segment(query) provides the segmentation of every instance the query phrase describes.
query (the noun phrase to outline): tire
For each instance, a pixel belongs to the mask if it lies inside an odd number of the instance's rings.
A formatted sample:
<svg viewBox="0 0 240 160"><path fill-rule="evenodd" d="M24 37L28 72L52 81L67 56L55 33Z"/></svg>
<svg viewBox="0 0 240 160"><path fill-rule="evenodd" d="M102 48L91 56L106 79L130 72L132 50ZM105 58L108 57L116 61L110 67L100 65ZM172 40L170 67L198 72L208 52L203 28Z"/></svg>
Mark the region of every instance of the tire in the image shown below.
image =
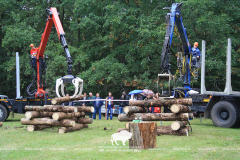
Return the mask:
<svg viewBox="0 0 240 160"><path fill-rule="evenodd" d="M8 113L6 108L2 105L0 105L0 122L5 121L7 117Z"/></svg>
<svg viewBox="0 0 240 160"><path fill-rule="evenodd" d="M7 116L5 120L7 120L10 114L9 110L8 112L7 110Z"/></svg>
<svg viewBox="0 0 240 160"><path fill-rule="evenodd" d="M212 121L213 122L215 126L219 127L230 128L238 127L240 121L239 114L239 107L234 104L230 102L225 101L221 101L217 103L213 106L211 113L211 117Z"/></svg>

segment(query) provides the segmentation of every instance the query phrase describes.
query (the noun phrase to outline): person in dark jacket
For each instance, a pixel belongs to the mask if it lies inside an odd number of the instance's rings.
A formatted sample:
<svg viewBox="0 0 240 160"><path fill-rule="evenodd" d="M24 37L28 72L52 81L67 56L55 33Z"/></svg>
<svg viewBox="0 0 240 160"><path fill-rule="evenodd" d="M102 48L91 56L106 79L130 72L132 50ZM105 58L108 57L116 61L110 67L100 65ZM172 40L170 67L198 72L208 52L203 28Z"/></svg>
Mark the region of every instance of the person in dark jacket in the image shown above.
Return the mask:
<svg viewBox="0 0 240 160"><path fill-rule="evenodd" d="M119 114L122 114L123 112L123 107L127 106L126 105L125 101L120 101L119 108ZM122 95L120 99L121 100L125 100L125 95Z"/></svg>
<svg viewBox="0 0 240 160"><path fill-rule="evenodd" d="M113 114L113 110L114 104L112 100L114 100L114 97L113 97L111 92L109 92L109 96L105 99L107 99L107 104L108 102L107 107L107 119L108 121L109 113L110 111L110 120L112 120Z"/></svg>
<svg viewBox="0 0 240 160"><path fill-rule="evenodd" d="M99 93L97 93L96 96L94 103L94 108L93 119L96 119L96 114L98 111L99 115L99 120L101 120L101 108L103 104L103 101L98 99L102 99L99 95Z"/></svg>
<svg viewBox="0 0 240 160"><path fill-rule="evenodd" d="M88 106L88 102L86 101L84 101L85 100L89 99L88 98L87 95L86 91L83 95L85 96L83 97L83 101L82 101L80 99L80 105L84 106Z"/></svg>
<svg viewBox="0 0 240 160"><path fill-rule="evenodd" d="M93 101L89 101L89 104L88 102L89 106L94 106L94 102L95 96L93 96L93 95L90 91L89 95L88 100L92 100ZM89 112L89 118L92 118L92 114L93 113Z"/></svg>

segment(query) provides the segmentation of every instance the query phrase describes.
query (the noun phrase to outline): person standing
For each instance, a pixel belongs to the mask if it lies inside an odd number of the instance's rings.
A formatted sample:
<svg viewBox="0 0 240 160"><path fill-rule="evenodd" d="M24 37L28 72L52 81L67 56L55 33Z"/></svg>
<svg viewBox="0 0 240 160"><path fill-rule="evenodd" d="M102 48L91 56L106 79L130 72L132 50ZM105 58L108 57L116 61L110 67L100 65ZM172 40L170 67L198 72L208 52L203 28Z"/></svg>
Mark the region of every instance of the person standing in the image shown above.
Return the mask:
<svg viewBox="0 0 240 160"><path fill-rule="evenodd" d="M94 102L95 96L93 96L93 95L90 91L88 100L92 100L90 101L89 102L89 106L94 106ZM93 113L89 112L89 118L92 118L92 114Z"/></svg>
<svg viewBox="0 0 240 160"><path fill-rule="evenodd" d="M96 97L94 103L94 108L93 119L96 119L96 114L98 111L99 115L99 120L101 120L101 108L103 104L103 101L98 99L102 99L99 95L99 93L96 93Z"/></svg>
<svg viewBox="0 0 240 160"><path fill-rule="evenodd" d="M193 56L197 56L198 60L200 58L201 54L200 50L196 47L198 47L198 42L195 42L194 45L194 47L192 47L192 54Z"/></svg>
<svg viewBox="0 0 240 160"><path fill-rule="evenodd" d="M113 108L114 104L112 100L115 98L113 97L111 92L110 91L108 95L109 95L107 98L108 105L107 106L107 119L108 121L109 113L110 111L110 120L112 120L113 114Z"/></svg>
<svg viewBox="0 0 240 160"><path fill-rule="evenodd" d="M127 106L126 105L126 101L120 101L119 110L119 114L124 113L123 111L123 107ZM123 92L121 97L120 100L126 100L126 95L124 93L126 92Z"/></svg>
<svg viewBox="0 0 240 160"><path fill-rule="evenodd" d="M85 92L84 94L83 101L81 101L81 105L83 106L87 106L87 101L84 100L87 100L87 93Z"/></svg>
<svg viewBox="0 0 240 160"><path fill-rule="evenodd" d="M161 108L159 107L150 107L151 114L152 113L161 113ZM154 95L153 98L153 100L157 100L158 99L157 95Z"/></svg>
<svg viewBox="0 0 240 160"><path fill-rule="evenodd" d="M32 65L31 63L32 69L33 67L36 71L37 67L37 61L36 63L37 56L38 48L35 47L34 44L30 44L31 49L30 54L31 54L32 62L31 61Z"/></svg>
<svg viewBox="0 0 240 160"><path fill-rule="evenodd" d="M155 113L151 111L155 110L154 109L154 107L147 107L148 111L148 113ZM148 100L153 99L151 95L152 94L148 94L146 98L143 100ZM152 108L152 109L151 110L151 108Z"/></svg>

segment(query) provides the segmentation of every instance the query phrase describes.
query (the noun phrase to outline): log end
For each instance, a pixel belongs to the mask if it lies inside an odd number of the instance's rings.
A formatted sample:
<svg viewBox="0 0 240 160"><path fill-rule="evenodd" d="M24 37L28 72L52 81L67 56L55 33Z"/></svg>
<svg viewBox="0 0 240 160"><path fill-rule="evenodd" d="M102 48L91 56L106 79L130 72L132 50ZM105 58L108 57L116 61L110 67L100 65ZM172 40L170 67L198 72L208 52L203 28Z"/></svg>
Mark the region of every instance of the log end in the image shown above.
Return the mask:
<svg viewBox="0 0 240 160"><path fill-rule="evenodd" d="M52 116L52 119L57 120L59 119L59 114L58 113L54 113Z"/></svg>
<svg viewBox="0 0 240 160"><path fill-rule="evenodd" d="M176 130L175 131L180 129L181 126L179 122L177 120L175 123L174 121L171 125L172 130Z"/></svg>
<svg viewBox="0 0 240 160"><path fill-rule="evenodd" d="M58 133L60 134L65 133L66 127L62 127L58 129Z"/></svg>
<svg viewBox="0 0 240 160"><path fill-rule="evenodd" d="M27 131L33 132L34 130L34 126L32 125L28 125L27 127Z"/></svg>
<svg viewBox="0 0 240 160"><path fill-rule="evenodd" d="M71 124L74 128L76 124L76 122L75 121L71 121Z"/></svg>
<svg viewBox="0 0 240 160"><path fill-rule="evenodd" d="M31 112L27 112L26 111L25 116L27 119L31 119L32 117L32 113Z"/></svg>
<svg viewBox="0 0 240 160"><path fill-rule="evenodd" d="M180 112L180 108L179 105L175 104L173 104L170 109L172 109L170 110L174 113L179 113Z"/></svg>
<svg viewBox="0 0 240 160"><path fill-rule="evenodd" d="M94 107L91 107L91 111L93 114L94 110Z"/></svg>
<svg viewBox="0 0 240 160"><path fill-rule="evenodd" d="M129 110L129 107L127 106L126 105L123 109L124 113L128 114Z"/></svg>
<svg viewBox="0 0 240 160"><path fill-rule="evenodd" d="M55 98L54 97L51 101L51 102L53 105L57 104L57 102Z"/></svg>
<svg viewBox="0 0 240 160"><path fill-rule="evenodd" d="M77 113L78 112L78 108L76 106L74 109L74 113Z"/></svg>
<svg viewBox="0 0 240 160"><path fill-rule="evenodd" d="M193 113L189 113L189 119L193 119L194 118Z"/></svg>
<svg viewBox="0 0 240 160"><path fill-rule="evenodd" d="M0 123L0 127L2 127L3 123L1 121Z"/></svg>

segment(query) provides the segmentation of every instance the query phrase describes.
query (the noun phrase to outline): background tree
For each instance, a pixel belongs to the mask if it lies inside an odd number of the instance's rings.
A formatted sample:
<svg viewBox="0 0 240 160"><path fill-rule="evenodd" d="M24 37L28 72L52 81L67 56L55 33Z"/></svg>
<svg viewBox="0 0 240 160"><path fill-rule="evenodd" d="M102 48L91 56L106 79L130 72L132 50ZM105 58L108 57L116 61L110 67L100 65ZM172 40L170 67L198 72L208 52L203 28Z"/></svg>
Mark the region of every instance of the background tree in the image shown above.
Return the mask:
<svg viewBox="0 0 240 160"><path fill-rule="evenodd" d="M166 30L165 17L168 11L161 9L168 6L175 2L181 2L180 0L172 1L140 0L120 0L116 1L108 0L22 0L9 0L0 2L0 40L1 44L0 51L1 60L0 69L1 74L0 77L1 83L0 94L5 94L12 98L15 98L15 53L17 50L20 54L21 90L21 95L27 96L26 89L31 82L32 70L29 63L30 62L29 53L30 49L29 45L33 43L38 46L45 27L47 15L45 8L56 7L60 15L60 19L64 28L70 52L74 62L74 69L73 74L84 80L84 91L93 93L100 92L102 97L106 96L108 91L112 91L116 98L120 97L120 93L124 90L128 92L133 89L140 88L138 89L148 88L156 91L156 84L157 74L161 72L160 61L160 57L165 36ZM188 37L191 44L198 40L200 50L202 40L206 40L206 86L208 90L223 90L225 85L225 71L227 38L232 38L232 85L235 90L240 90L240 82L237 81L240 75L239 70L239 55L240 15L239 2L236 0L225 1L219 0L212 1L202 0L188 0L183 3L181 12L184 25L187 29ZM47 84L46 89L50 94L50 97L55 97L55 85L56 79L65 75L67 68L65 54L60 43L54 27L53 28L45 52L49 56L46 80ZM173 53L177 53L177 45L182 45L176 29L173 37L172 49ZM171 54L172 73L175 74L177 69L175 54ZM193 80L191 84L194 87L200 87L200 76L198 80ZM66 90L70 92L71 86Z"/></svg>

